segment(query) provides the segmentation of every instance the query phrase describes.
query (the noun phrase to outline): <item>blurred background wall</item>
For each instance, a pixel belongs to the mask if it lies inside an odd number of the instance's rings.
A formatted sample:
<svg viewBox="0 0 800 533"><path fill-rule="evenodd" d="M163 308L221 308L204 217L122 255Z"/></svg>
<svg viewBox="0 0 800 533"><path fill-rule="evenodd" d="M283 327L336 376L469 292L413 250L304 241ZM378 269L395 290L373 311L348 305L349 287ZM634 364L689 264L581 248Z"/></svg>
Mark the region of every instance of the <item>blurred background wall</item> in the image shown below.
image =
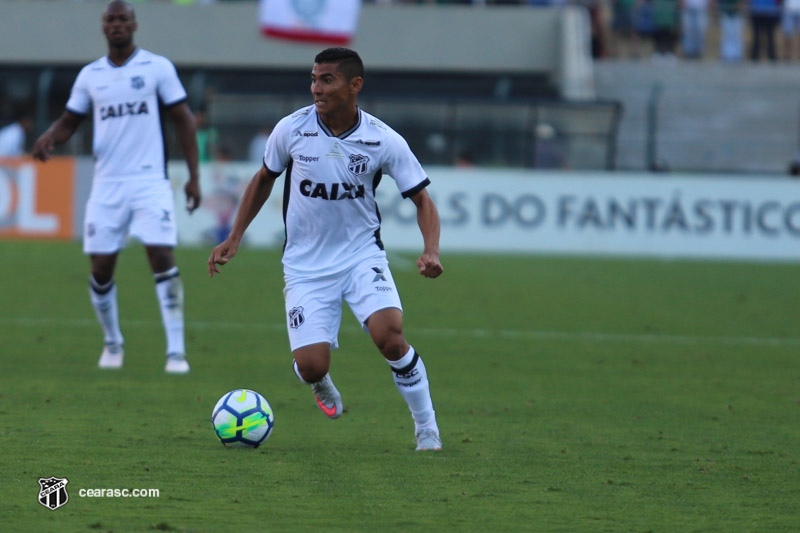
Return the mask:
<svg viewBox="0 0 800 533"><path fill-rule="evenodd" d="M366 4L363 8L351 46L360 52L367 67L367 80L360 105L379 116L405 136L424 164L475 164L535 168L611 168L614 164L615 128L620 109L617 102L596 100L589 42L589 21L585 8L574 6L507 6ZM209 156L239 160L248 159L250 141L288 113L308 103L308 77L314 55L326 45L299 43L264 37L259 30L259 2L222 2L187 5L153 1L135 4L139 22L136 43L172 59L189 93L192 109L202 111L202 123L215 130L218 142ZM61 112L79 67L106 53L99 22L104 2L35 1L0 1L0 80L0 115L10 116L13 109L28 108L35 112L38 133ZM64 150L64 154L90 154L90 125L86 125Z"/></svg>

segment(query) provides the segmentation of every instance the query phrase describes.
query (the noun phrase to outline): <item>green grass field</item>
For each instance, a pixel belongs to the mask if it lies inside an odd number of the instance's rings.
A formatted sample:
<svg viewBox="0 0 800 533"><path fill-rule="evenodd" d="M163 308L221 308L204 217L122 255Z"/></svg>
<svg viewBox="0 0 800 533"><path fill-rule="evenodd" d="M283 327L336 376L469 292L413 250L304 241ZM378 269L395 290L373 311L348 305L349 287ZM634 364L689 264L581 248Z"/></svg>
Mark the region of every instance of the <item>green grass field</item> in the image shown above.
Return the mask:
<svg viewBox="0 0 800 533"><path fill-rule="evenodd" d="M87 297L88 262L77 243L0 242L6 269L0 281L0 531L356 531L771 532L800 530L800 316L797 265L505 256L444 256L445 276L432 281L417 276L411 255L392 256L393 269L406 308L406 335L425 359L445 448L437 453L414 452L412 420L380 355L347 310L331 370L347 409L341 420L329 421L318 410L310 393L293 375L283 319L282 276L278 251L243 250L218 278L206 277L207 249L180 249L177 254L187 294L187 337L192 373L170 377L163 372L163 331L143 251L137 243L121 254L117 279L126 352L125 368L118 372L96 369L102 339ZM221 394L242 386L264 393L275 411L276 428L260 449L224 449L210 429L210 411ZM69 503L53 512L38 504L38 477L68 477ZM159 498L81 498L81 488L157 488Z"/></svg>

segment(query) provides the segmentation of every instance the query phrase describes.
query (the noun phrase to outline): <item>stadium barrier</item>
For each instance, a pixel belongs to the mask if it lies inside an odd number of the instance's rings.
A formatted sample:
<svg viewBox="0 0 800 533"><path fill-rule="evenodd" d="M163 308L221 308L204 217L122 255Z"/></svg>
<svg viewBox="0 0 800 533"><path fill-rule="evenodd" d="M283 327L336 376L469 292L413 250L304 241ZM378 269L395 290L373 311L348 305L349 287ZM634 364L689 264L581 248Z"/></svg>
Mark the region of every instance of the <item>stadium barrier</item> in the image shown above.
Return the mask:
<svg viewBox="0 0 800 533"><path fill-rule="evenodd" d="M787 178L689 175L672 176L636 173L523 171L477 168L429 167L428 172L432 182L429 191L437 202L442 222L441 248L444 253L463 252L609 255L773 261L800 261L800 181ZM30 159L0 161L0 238L80 238L84 205L91 181L91 161L87 158L57 158L45 165L31 163ZM201 165L201 185L204 196L203 206L190 216L185 212L182 187L187 175L185 163L174 161L169 166L175 193L180 242L184 245L211 246L223 239L229 230L241 195L258 167L251 163L212 163ZM413 203L402 199L388 176L376 192L382 219L382 238L389 250L418 252L422 246ZM281 206L283 178L279 178L274 193L246 233L247 246L281 247L284 237Z"/></svg>

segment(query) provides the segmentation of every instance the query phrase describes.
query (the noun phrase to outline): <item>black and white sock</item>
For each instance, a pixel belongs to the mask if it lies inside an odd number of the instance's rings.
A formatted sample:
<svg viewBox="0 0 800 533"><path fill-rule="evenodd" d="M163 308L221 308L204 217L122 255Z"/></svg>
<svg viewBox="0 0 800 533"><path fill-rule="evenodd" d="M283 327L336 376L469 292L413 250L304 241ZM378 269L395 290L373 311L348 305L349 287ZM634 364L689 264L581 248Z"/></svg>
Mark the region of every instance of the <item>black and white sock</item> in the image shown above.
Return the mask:
<svg viewBox="0 0 800 533"><path fill-rule="evenodd" d="M179 273L178 267L175 266L168 270L154 275L156 292L166 336L167 346L166 354L185 354L184 321L184 296L183 285Z"/></svg>
<svg viewBox="0 0 800 533"><path fill-rule="evenodd" d="M113 279L104 284L99 284L91 274L89 280L89 292L90 300L94 308L98 321L102 328L104 336L104 340L105 344L123 345L124 339L121 333L119 320L117 300L117 289Z"/></svg>
<svg viewBox="0 0 800 533"><path fill-rule="evenodd" d="M408 405L415 423L415 433L425 429L433 429L438 431L434 410L430 393L430 388L425 365L414 348L410 347L408 353L397 361L387 361L391 367L396 386Z"/></svg>

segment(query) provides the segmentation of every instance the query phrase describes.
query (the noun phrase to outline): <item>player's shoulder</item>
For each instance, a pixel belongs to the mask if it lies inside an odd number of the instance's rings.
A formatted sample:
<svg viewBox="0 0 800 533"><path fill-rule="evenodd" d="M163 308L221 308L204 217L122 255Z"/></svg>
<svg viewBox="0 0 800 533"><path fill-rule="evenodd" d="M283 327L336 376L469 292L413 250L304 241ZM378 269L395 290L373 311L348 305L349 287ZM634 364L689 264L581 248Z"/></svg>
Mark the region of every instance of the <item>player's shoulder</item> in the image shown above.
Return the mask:
<svg viewBox="0 0 800 533"><path fill-rule="evenodd" d="M371 114L361 109L361 125L358 131L357 141L367 145L392 147L403 146L407 144L403 137L383 121Z"/></svg>
<svg viewBox="0 0 800 533"><path fill-rule="evenodd" d="M107 56L103 56L83 66L79 72L79 75L85 75L89 74L102 72L107 71L111 69L111 65L109 64Z"/></svg>
<svg viewBox="0 0 800 533"><path fill-rule="evenodd" d="M314 114L315 106L312 104L296 110L285 117L285 118L294 123L301 123L309 120L314 118Z"/></svg>
<svg viewBox="0 0 800 533"><path fill-rule="evenodd" d="M303 128L310 122L315 122L315 109L313 104L308 106L298 109L282 118L276 125L272 133L279 132L289 133Z"/></svg>
<svg viewBox="0 0 800 533"><path fill-rule="evenodd" d="M172 61L166 57L149 51L148 50L139 48L130 60L130 64L137 66L152 66L156 68L170 67L174 67Z"/></svg>

